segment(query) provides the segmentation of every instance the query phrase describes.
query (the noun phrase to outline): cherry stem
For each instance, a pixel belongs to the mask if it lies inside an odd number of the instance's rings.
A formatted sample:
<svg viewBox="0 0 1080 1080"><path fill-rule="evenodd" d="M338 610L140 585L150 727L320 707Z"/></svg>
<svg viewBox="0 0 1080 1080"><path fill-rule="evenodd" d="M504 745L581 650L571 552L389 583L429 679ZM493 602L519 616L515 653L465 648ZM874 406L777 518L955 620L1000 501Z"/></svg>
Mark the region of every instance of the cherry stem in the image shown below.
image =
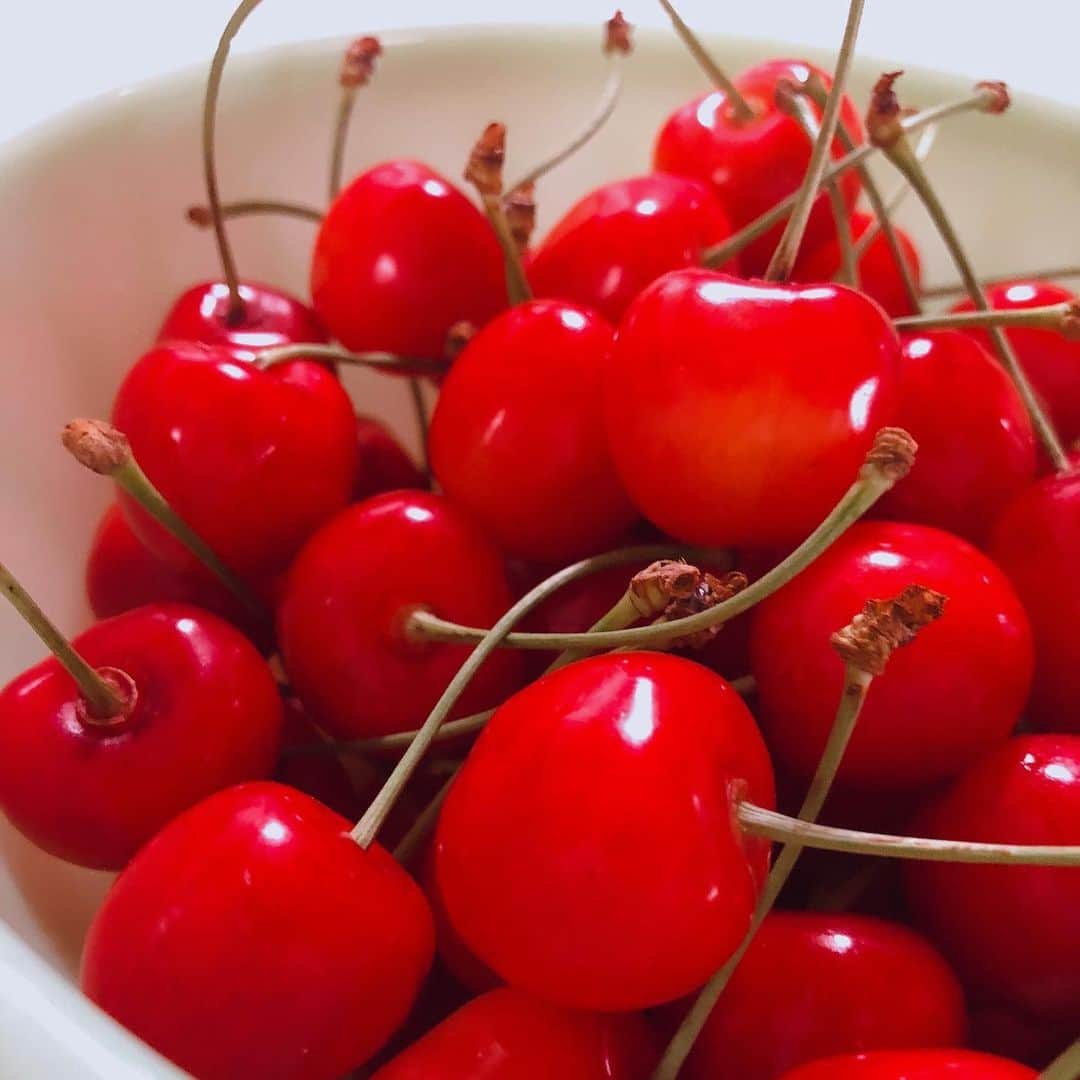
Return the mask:
<svg viewBox="0 0 1080 1080"><path fill-rule="evenodd" d="M243 318L245 307L240 293L237 266L226 232L218 184L216 161L216 132L217 110L221 82L232 41L248 17L262 0L241 0L222 33L212 60L205 91L202 128L202 152L208 204L225 282L229 291L229 304L226 315L226 321L233 325Z"/></svg>
<svg viewBox="0 0 1080 1080"><path fill-rule="evenodd" d="M286 201L253 199L236 201L220 204L219 209L222 218L227 219L265 215L286 216L321 224L324 217L323 211L306 205ZM186 212L187 220L192 224L202 228L209 228L214 224L214 218L208 206L192 205Z"/></svg>
<svg viewBox="0 0 1080 1080"><path fill-rule="evenodd" d="M626 646L649 648L719 625L744 612L779 589L818 557L908 471L914 459L915 443L903 429L885 428L880 431L856 481L808 538L774 568L728 600L693 615L652 626L593 633L512 633L503 642L506 646L536 650L569 649L599 651ZM409 632L415 639L454 642L475 642L483 639L490 631L445 621L428 612L418 611L409 620Z"/></svg>
<svg viewBox="0 0 1080 1080"><path fill-rule="evenodd" d="M532 300L532 292L524 271L520 253L507 219L504 205L500 195L481 195L485 213L502 249L508 296L511 307Z"/></svg>
<svg viewBox="0 0 1080 1080"><path fill-rule="evenodd" d="M1068 1047L1046 1067L1040 1075L1039 1080L1078 1080L1080 1076L1080 1038Z"/></svg>
<svg viewBox="0 0 1080 1080"><path fill-rule="evenodd" d="M344 165L344 156L348 130L355 101L357 86L342 86L334 128L328 186L329 199L332 203L341 191Z"/></svg>
<svg viewBox="0 0 1080 1080"><path fill-rule="evenodd" d="M369 82L374 72L375 62L382 52L381 44L376 37L366 36L353 41L346 50L339 77L341 92L333 133L328 184L329 199L332 204L342 188L345 148L357 90Z"/></svg>
<svg viewBox="0 0 1080 1080"><path fill-rule="evenodd" d="M675 31L714 86L722 92L732 108L733 118L738 124L746 124L755 119L756 113L745 97L741 94L733 82L717 64L694 32L681 17L669 0L660 0L661 5L667 14Z"/></svg>
<svg viewBox="0 0 1080 1080"><path fill-rule="evenodd" d="M901 125L898 135L888 138L883 149L892 164L898 169L918 195L950 253L971 300L978 312L987 312L991 310L970 262L949 217L914 153ZM1070 466L1063 447L1048 417L1037 399L1008 339L998 326L990 326L988 330L997 353L1021 395L1040 439L1055 469L1063 472ZM891 82L886 94L891 95ZM875 92L875 104L879 96Z"/></svg>
<svg viewBox="0 0 1080 1080"><path fill-rule="evenodd" d="M735 952L704 986L680 1025L652 1076L652 1080L674 1080L685 1062L719 998L787 881L803 849L803 845L796 841L786 842L773 864L756 906L747 932ZM850 663L845 668L845 679L836 715L823 753L799 811L799 820L813 822L822 809L854 729L873 676Z"/></svg>
<svg viewBox="0 0 1080 1080"><path fill-rule="evenodd" d="M865 0L851 0L843 37L833 76L833 82L826 101L818 135L813 147L809 164L790 217L764 276L766 281L785 281L789 279L818 192L823 182L827 182L825 172L830 159L830 149L837 130L846 82L851 64Z"/></svg>
<svg viewBox="0 0 1080 1080"><path fill-rule="evenodd" d="M897 318L893 324L900 330L929 329L959 329L1005 327L1026 327L1058 332L1074 338L1080 331L1080 301L1067 301L1056 304L1024 309L994 310L952 313L941 313Z"/></svg>
<svg viewBox="0 0 1080 1080"><path fill-rule="evenodd" d="M414 376L409 378L409 387L418 434L421 456L421 464L425 476L430 480L431 468L428 446L429 426L429 420L421 382L419 378Z"/></svg>
<svg viewBox="0 0 1080 1080"><path fill-rule="evenodd" d="M431 374L444 374L450 365L445 361L422 358L401 357L395 354L377 351L354 353L337 346L311 343L299 343L291 345L270 348L259 351L253 361L258 368L265 370L277 364L297 360L323 360L346 365L393 371L414 371L418 369Z"/></svg>
<svg viewBox="0 0 1080 1080"><path fill-rule="evenodd" d="M769 210L724 241L705 251L703 261L705 265L715 267L724 265L751 243L762 236L785 217L794 205L800 192L794 192L777 203ZM900 125L905 132L915 131L962 112L985 109L994 96L992 91L985 88L979 88L973 93L963 98L937 105L903 119ZM833 162L825 170L821 180L828 180L854 167L880 150L872 144L867 143L859 146L852 152Z"/></svg>
<svg viewBox="0 0 1080 1080"><path fill-rule="evenodd" d="M981 278L978 282L983 288L1016 282L1041 281L1080 277L1080 266L1071 266L1046 268L1030 272L1013 273ZM935 298L952 296L966 291L966 287L961 281L948 284L928 287L922 290L924 296Z"/></svg>
<svg viewBox="0 0 1080 1080"><path fill-rule="evenodd" d="M105 719L123 715L127 709L127 703L73 647L6 567L0 563L0 588L8 600L73 679L87 705L87 711L92 718Z"/></svg>
<svg viewBox="0 0 1080 1080"><path fill-rule="evenodd" d="M415 820L393 850L393 858L402 865L408 865L414 858L436 823L440 812L461 767L459 764L448 776L441 788Z"/></svg>

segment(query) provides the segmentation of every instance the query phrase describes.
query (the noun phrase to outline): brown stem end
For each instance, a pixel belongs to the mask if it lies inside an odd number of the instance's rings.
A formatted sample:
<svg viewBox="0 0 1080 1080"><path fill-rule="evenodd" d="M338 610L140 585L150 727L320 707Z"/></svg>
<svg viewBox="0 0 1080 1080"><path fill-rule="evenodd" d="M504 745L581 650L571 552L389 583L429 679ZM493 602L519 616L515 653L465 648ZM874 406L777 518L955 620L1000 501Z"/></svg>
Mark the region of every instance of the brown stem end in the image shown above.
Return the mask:
<svg viewBox="0 0 1080 1080"><path fill-rule="evenodd" d="M894 90L894 84L904 72L899 70L881 74L872 91L870 104L866 117L866 129L869 140L873 145L886 149L894 145L904 134L901 122L905 114Z"/></svg>
<svg viewBox="0 0 1080 1080"><path fill-rule="evenodd" d="M882 473L893 484L904 478L913 466L918 445L908 432L898 427L884 427L877 432L872 446L865 459L864 469L871 469Z"/></svg>
<svg viewBox="0 0 1080 1080"><path fill-rule="evenodd" d="M535 228L537 207L535 196L535 182L530 181L516 188L504 197L504 210L510 231L519 252L524 253L528 246Z"/></svg>
<svg viewBox="0 0 1080 1080"><path fill-rule="evenodd" d="M983 102L980 106L981 110L988 113L999 114L1007 110L1011 103L1011 99L1007 84L1001 81L985 80L976 83L976 89L986 91Z"/></svg>
<svg viewBox="0 0 1080 1080"><path fill-rule="evenodd" d="M621 10L616 10L612 18L605 23L605 37L603 50L606 55L615 52L627 55L633 50L632 34L633 26L625 19Z"/></svg>
<svg viewBox="0 0 1080 1080"><path fill-rule="evenodd" d="M472 149L464 173L464 178L475 186L480 195L486 197L494 197L501 194L503 185L503 168L505 152L506 126L500 123L489 123Z"/></svg>
<svg viewBox="0 0 1080 1080"><path fill-rule="evenodd" d="M444 347L444 357L451 362L456 359L465 348L477 332L477 326L468 320L462 320L452 325L447 332Z"/></svg>
<svg viewBox="0 0 1080 1080"><path fill-rule="evenodd" d="M660 622L670 622L696 614L721 604L745 589L749 583L747 577L739 571L730 571L719 578L707 572L702 573L700 582L689 595L675 598L664 609ZM725 624L719 623L672 640L671 646L677 648L702 649L719 634Z"/></svg>
<svg viewBox="0 0 1080 1080"><path fill-rule="evenodd" d="M383 52L380 40L373 36L363 36L352 42L346 50L339 75L339 83L343 88L353 89L367 85L374 73L376 60Z"/></svg>
<svg viewBox="0 0 1080 1080"><path fill-rule="evenodd" d="M127 437L113 426L102 421L89 419L76 419L68 423L62 431L61 438L64 446L80 464L101 475L111 476L131 459L131 449Z"/></svg>
<svg viewBox="0 0 1080 1080"><path fill-rule="evenodd" d="M203 205L192 205L186 209L185 215L188 222L200 228L209 228L213 223L213 218L210 209Z"/></svg>

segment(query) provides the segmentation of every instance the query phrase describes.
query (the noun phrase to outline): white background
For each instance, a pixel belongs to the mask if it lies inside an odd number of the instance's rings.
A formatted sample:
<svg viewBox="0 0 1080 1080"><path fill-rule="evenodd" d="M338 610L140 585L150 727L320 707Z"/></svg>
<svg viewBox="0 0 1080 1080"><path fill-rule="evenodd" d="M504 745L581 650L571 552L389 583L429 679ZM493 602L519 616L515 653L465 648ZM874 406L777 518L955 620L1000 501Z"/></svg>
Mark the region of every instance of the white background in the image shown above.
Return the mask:
<svg viewBox="0 0 1080 1080"><path fill-rule="evenodd" d="M167 70L207 62L235 0L0 0L0 140L77 101ZM864 54L1011 82L1012 86L1080 105L1080 78L1076 61L1080 29L1080 4L1075 0L867 0L859 46ZM606 0L500 0L266 0L242 31L235 48L246 50L295 39L361 33L386 27L491 22L601 23L613 10ZM695 26L739 34L824 45L838 41L848 0L681 0L680 10ZM639 24L663 24L664 16L655 0L625 0L626 17Z"/></svg>

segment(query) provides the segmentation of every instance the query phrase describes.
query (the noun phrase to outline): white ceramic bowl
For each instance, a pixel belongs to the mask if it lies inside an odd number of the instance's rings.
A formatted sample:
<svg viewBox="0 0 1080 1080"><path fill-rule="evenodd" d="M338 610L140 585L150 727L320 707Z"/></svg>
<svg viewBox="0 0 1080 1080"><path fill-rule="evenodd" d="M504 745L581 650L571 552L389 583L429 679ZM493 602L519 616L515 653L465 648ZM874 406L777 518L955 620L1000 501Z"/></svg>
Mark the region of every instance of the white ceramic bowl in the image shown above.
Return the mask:
<svg viewBox="0 0 1080 1080"><path fill-rule="evenodd" d="M73 415L108 415L112 393L126 369L146 347L174 296L189 283L217 274L210 236L185 224L182 209L202 196L198 138L203 70L192 70L99 98L0 148L0 340L7 343L0 398L3 557L67 631L78 631L88 618L82 587L83 562L93 527L110 494L108 483L80 471L58 445L57 431ZM511 173L534 163L579 123L605 78L596 32L540 28L528 30L420 30L383 35L387 50L374 83L362 92L348 152L354 170L391 156L418 156L454 178L478 130L492 118L508 122ZM43 856L0 822L0 1076L44 1078L166 1076L179 1074L82 999L72 985L84 931L110 879ZM967 116L948 122L930 161L977 266L985 273L1071 261L1080 249L1080 220L1071 210L1080 194L1080 115L1044 101L1019 100L1006 117ZM233 60L225 85L218 133L225 196L280 196L321 203L341 42L322 42ZM648 169L652 134L669 110L705 86L698 71L670 34L641 33L623 101L612 122L589 148L542 184L542 225L595 183ZM242 274L304 292L311 230L307 224L263 219L233 226ZM382 411L407 432L407 408L400 383L349 373L350 386L365 409ZM5 680L41 654L39 644L11 612L0 610L0 675ZM967 82L942 75L911 71L899 85L906 104L925 105L966 91ZM801 55L801 50L773 43L718 40L715 52L731 70L771 55ZM902 217L922 243L928 281L951 280L953 275L916 206L908 205ZM852 89L859 102L884 64L859 60Z"/></svg>

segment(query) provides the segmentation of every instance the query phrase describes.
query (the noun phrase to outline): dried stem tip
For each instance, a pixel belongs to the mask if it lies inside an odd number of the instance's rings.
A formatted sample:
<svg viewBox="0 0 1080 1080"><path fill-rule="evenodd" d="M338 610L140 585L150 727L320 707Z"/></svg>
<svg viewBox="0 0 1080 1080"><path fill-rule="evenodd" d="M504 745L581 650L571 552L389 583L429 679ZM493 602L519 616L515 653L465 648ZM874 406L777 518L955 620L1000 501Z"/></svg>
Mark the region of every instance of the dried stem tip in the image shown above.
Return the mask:
<svg viewBox="0 0 1080 1080"><path fill-rule="evenodd" d="M892 484L904 478L913 466L918 445L909 433L899 427L884 427L877 432L872 446L865 459L864 469L871 469L881 472Z"/></svg>
<svg viewBox="0 0 1080 1080"><path fill-rule="evenodd" d="M339 76L340 85L345 88L357 88L366 85L373 75L376 59L382 54L382 47L378 38L371 36L364 36L352 42L346 50Z"/></svg>
<svg viewBox="0 0 1080 1080"><path fill-rule="evenodd" d="M856 615L850 624L832 635L830 643L845 663L871 675L878 676L882 674L893 651L910 643L922 628L942 615L947 598L934 590L918 585L909 585L896 598L889 600L868 600L860 614Z"/></svg>
<svg viewBox="0 0 1080 1080"><path fill-rule="evenodd" d="M79 463L98 474L111 476L131 459L131 450L127 437L115 427L102 421L87 419L76 419L66 425L62 433L62 443Z"/></svg>
<svg viewBox="0 0 1080 1080"><path fill-rule="evenodd" d="M493 197L501 194L503 185L503 166L505 154L506 126L500 123L490 123L475 144L470 154L464 174L464 178L475 186L480 195L486 197Z"/></svg>
<svg viewBox="0 0 1080 1080"><path fill-rule="evenodd" d="M528 246L535 228L537 206L535 198L535 183L530 181L516 188L504 197L504 208L509 229L519 252L524 253Z"/></svg>
<svg viewBox="0 0 1080 1080"><path fill-rule="evenodd" d="M907 112L901 108L893 86L904 71L895 71L882 74L872 90L870 105L866 117L866 128L870 144L886 149L894 145L904 134L901 122Z"/></svg>
<svg viewBox="0 0 1080 1080"><path fill-rule="evenodd" d="M731 571L719 578L705 571L697 587L687 596L673 598L662 613L660 622L670 622L696 614L721 604L745 589L749 583L747 577L739 571ZM720 633L725 624L719 623L705 629L687 634L670 642L670 647L677 648L702 649Z"/></svg>
<svg viewBox="0 0 1080 1080"><path fill-rule="evenodd" d="M186 211L186 219L192 224L202 228L209 228L213 223L213 219L209 208L203 205L191 205Z"/></svg>
<svg viewBox="0 0 1080 1080"><path fill-rule="evenodd" d="M986 91L984 102L980 107L985 112L995 114L1003 113L1012 104L1007 84L1001 81L989 80L984 80L976 83L976 89Z"/></svg>
<svg viewBox="0 0 1080 1080"><path fill-rule="evenodd" d="M444 347L444 355L447 360L452 361L456 359L475 335L477 331L476 325L466 319L452 325L447 332Z"/></svg>
<svg viewBox="0 0 1080 1080"><path fill-rule="evenodd" d="M617 10L612 18L605 23L605 33L604 54L618 52L625 55L631 53L633 46L632 35L633 26L625 19L621 10Z"/></svg>
<svg viewBox="0 0 1080 1080"><path fill-rule="evenodd" d="M689 598L702 582L703 574L697 567L680 560L663 559L651 564L632 578L628 590L629 601L642 618L649 618L663 613L673 600Z"/></svg>

